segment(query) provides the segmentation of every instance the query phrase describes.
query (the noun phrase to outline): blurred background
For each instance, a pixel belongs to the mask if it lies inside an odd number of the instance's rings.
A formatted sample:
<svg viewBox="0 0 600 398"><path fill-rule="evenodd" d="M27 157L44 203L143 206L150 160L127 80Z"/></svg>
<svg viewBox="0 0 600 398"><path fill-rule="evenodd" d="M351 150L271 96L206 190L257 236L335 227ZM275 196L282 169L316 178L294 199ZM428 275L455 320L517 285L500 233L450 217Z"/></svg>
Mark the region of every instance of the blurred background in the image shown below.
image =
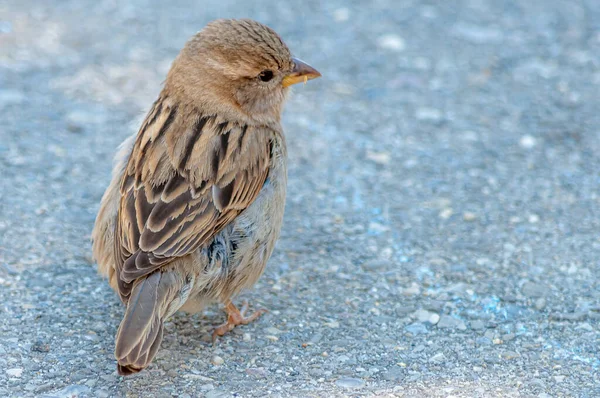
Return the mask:
<svg viewBox="0 0 600 398"><path fill-rule="evenodd" d="M217 1L55 1L3 0L0 9L0 396L290 396L520 396L599 396L600 295L598 283L600 148L600 2L593 0L460 0L454 1L412 0L267 2ZM212 348L209 332L225 317L216 307L192 318L178 315L168 325L162 351L148 371L124 380L115 375L112 343L122 310L117 298L94 269L89 240L100 199L109 181L112 158L119 143L134 132L157 95L170 64L187 39L211 20L224 17L250 17L269 25L281 35L294 54L320 70L324 77L296 88L283 116L290 156L288 199L283 233L265 275L253 291L244 295L253 305L269 308L272 312L251 325L240 328Z"/></svg>

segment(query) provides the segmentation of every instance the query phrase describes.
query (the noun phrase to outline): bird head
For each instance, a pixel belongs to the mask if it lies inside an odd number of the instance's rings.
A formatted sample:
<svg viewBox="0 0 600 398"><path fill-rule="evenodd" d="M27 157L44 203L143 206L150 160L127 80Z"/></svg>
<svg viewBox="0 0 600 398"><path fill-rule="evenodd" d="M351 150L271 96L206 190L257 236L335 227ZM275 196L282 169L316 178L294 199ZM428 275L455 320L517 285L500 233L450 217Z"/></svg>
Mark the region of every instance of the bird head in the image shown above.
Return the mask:
<svg viewBox="0 0 600 398"><path fill-rule="evenodd" d="M322 76L317 70L296 58L292 57L289 49L276 32L261 23L247 19L220 19L212 22L190 39L175 60L165 83L165 87L183 98L177 98L200 107L206 111L242 118L260 123L278 121L290 86L294 84Z"/></svg>

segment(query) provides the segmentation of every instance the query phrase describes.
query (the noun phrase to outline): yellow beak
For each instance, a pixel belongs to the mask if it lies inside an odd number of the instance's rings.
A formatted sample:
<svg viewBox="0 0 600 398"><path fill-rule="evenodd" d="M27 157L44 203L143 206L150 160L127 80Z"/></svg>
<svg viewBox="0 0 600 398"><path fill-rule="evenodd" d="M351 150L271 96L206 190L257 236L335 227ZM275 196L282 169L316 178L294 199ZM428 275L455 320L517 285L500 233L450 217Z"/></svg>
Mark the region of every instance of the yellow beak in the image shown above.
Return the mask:
<svg viewBox="0 0 600 398"><path fill-rule="evenodd" d="M294 63L294 67L291 73L283 78L282 83L283 87L287 87L297 83L303 82L305 83L309 80L317 78L321 76L320 72L319 72L311 66L296 58L291 58Z"/></svg>

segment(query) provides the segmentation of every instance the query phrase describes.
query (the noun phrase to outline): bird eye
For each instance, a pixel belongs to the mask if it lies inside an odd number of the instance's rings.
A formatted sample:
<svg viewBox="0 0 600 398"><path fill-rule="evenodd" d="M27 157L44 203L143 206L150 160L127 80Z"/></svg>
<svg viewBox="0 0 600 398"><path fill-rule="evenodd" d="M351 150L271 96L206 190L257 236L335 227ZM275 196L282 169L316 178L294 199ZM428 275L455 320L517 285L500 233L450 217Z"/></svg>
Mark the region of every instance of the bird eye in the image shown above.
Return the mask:
<svg viewBox="0 0 600 398"><path fill-rule="evenodd" d="M274 75L272 71L270 70L264 70L258 76L261 81L266 82L270 81L273 77Z"/></svg>

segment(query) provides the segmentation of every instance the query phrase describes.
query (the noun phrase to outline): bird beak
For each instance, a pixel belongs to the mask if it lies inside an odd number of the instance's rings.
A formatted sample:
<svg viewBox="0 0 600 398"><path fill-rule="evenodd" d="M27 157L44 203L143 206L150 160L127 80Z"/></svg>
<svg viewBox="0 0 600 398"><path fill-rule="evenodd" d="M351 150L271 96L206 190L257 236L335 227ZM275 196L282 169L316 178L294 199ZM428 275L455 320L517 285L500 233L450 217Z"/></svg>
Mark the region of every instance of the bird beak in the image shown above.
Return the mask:
<svg viewBox="0 0 600 398"><path fill-rule="evenodd" d="M300 60L296 58L292 58L294 65L292 72L283 78L282 83L283 87L287 87L297 83L303 82L305 83L309 80L317 78L321 76L321 73L309 65Z"/></svg>

